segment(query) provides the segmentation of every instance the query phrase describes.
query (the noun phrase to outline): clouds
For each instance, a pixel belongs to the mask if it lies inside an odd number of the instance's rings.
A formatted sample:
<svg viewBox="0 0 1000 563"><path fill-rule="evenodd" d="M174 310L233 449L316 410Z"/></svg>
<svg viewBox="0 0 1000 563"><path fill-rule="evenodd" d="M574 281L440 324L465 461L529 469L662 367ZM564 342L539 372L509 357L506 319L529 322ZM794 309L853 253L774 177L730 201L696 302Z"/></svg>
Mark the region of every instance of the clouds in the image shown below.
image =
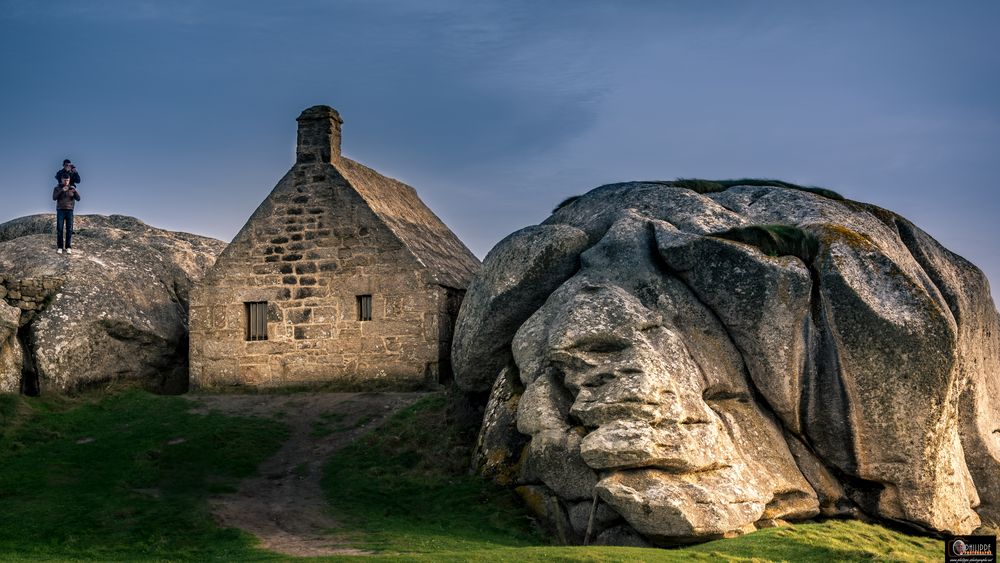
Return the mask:
<svg viewBox="0 0 1000 563"><path fill-rule="evenodd" d="M134 214L158 225L230 238L291 163L296 115L307 106L326 102L343 113L345 154L416 186L425 200L481 255L510 231L543 218L557 201L609 181L687 177L769 176L827 186L899 211L1000 279L1000 264L984 241L1000 235L996 227L982 226L974 237L968 224L983 224L999 210L987 190L1000 170L993 153L1000 140L1000 41L993 31L1000 19L1000 6L986 1L949 6L924 2L750 3L381 1L301 2L0 2L0 60L6 87L0 91L0 185L5 193L4 219L49 207L33 190L48 181L50 164L71 153L93 181L89 209ZM151 207L144 190L171 195Z"/></svg>

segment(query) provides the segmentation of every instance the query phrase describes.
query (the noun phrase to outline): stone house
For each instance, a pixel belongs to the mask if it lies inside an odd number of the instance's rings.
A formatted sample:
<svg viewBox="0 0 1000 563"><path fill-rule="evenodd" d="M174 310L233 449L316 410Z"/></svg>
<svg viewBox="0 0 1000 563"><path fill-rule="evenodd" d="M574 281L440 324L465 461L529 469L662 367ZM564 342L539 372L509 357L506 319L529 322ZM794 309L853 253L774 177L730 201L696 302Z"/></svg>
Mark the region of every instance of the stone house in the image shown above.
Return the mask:
<svg viewBox="0 0 1000 563"><path fill-rule="evenodd" d="M420 199L413 188L340 155L342 118L327 105L306 109L298 118L296 162L251 217L190 296L190 378L193 387L307 385L337 383L352 386L402 389L449 381L451 374L449 355L455 316L468 285L481 263Z"/></svg>

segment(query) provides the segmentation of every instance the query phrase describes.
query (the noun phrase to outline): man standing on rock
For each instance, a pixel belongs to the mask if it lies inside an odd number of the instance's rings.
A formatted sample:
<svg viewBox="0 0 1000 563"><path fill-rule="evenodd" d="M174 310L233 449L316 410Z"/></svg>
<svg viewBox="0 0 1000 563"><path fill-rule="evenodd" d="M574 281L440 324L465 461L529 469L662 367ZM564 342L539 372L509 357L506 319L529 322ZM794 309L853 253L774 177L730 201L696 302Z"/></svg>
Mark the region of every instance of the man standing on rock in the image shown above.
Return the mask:
<svg viewBox="0 0 1000 563"><path fill-rule="evenodd" d="M64 159L62 168L57 171L55 178L58 182L62 182L63 177L70 177L70 185L74 187L82 181L76 168L69 159Z"/></svg>
<svg viewBox="0 0 1000 563"><path fill-rule="evenodd" d="M62 253L65 247L66 253L71 253L71 242L73 230L73 217L75 202L81 199L76 187L72 185L72 179L70 174L65 174L60 179L60 184L53 189L53 200L57 202L56 216L57 222L56 232L57 238L57 253ZM62 236L65 231L65 240Z"/></svg>

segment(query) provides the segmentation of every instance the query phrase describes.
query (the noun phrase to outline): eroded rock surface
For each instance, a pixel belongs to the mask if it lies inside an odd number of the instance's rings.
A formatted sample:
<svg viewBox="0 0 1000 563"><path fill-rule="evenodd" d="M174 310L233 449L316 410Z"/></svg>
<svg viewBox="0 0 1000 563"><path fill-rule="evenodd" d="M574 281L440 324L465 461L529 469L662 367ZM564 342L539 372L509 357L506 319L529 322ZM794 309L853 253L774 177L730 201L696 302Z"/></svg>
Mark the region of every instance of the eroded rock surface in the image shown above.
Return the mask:
<svg viewBox="0 0 1000 563"><path fill-rule="evenodd" d="M0 392L18 392L23 364L23 356L22 347L17 338L17 331L19 327L21 312L19 308L10 306L0 299Z"/></svg>
<svg viewBox="0 0 1000 563"><path fill-rule="evenodd" d="M192 283L200 278L226 244L215 239L153 228L132 217L85 215L75 217L74 254L56 254L54 246L54 215L27 216L0 225L0 275L5 281L2 305L20 312L13 330L8 329L7 314L0 308L0 336L10 334L0 341L0 383L5 391L25 390L25 377L30 378L28 392L63 392L116 380L136 381L162 392L182 392L187 388L187 327L188 293Z"/></svg>
<svg viewBox="0 0 1000 563"><path fill-rule="evenodd" d="M475 460L484 476L516 487L566 541L675 543L708 539L816 516L870 515L940 532L969 533L984 519L996 520L1000 498L1000 409L990 398L1000 396L1000 322L983 273L899 216L877 207L778 186L738 186L706 195L662 182L604 185L560 208L542 224L511 235L490 252L460 311L454 356L457 385L472 393L492 387Z"/></svg>

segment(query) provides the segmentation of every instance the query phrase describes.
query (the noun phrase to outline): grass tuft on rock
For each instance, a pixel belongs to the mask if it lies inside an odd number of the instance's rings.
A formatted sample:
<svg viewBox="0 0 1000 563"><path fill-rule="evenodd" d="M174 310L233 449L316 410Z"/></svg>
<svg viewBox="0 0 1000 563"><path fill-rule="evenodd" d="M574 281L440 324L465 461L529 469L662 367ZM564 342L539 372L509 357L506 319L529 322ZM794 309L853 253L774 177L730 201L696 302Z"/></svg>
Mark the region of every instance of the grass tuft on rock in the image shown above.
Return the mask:
<svg viewBox="0 0 1000 563"><path fill-rule="evenodd" d="M846 200L842 195L832 190L814 186L804 186L774 179L749 178L722 180L710 180L683 178L670 182L670 186L685 188L702 194L722 192L732 187L742 186L778 187L813 193L834 200Z"/></svg>
<svg viewBox="0 0 1000 563"><path fill-rule="evenodd" d="M819 240L815 235L798 227L787 225L754 225L756 226L740 227L711 235L716 237L752 245L756 247L769 256L796 256L807 264L811 264L817 255L819 248Z"/></svg>
<svg viewBox="0 0 1000 563"><path fill-rule="evenodd" d="M682 178L669 183L671 187L685 188L700 194L715 193L725 191L728 187L719 182L700 179L695 179L691 178L687 179Z"/></svg>
<svg viewBox="0 0 1000 563"><path fill-rule="evenodd" d="M582 197L581 195L575 195L569 197L565 199L556 206L551 212L554 213L567 206L571 204Z"/></svg>
<svg viewBox="0 0 1000 563"><path fill-rule="evenodd" d="M774 179L749 178L722 180L709 180L694 178L679 178L672 181L645 181L641 183L656 184L671 187L684 188L700 194L706 194L723 192L732 187L743 186L777 187L812 193L832 200L847 201L841 194L829 189L813 186L805 186ZM587 194L568 197L558 204L552 211L553 214L570 205L585 195ZM610 184L606 186L619 186L625 184Z"/></svg>

